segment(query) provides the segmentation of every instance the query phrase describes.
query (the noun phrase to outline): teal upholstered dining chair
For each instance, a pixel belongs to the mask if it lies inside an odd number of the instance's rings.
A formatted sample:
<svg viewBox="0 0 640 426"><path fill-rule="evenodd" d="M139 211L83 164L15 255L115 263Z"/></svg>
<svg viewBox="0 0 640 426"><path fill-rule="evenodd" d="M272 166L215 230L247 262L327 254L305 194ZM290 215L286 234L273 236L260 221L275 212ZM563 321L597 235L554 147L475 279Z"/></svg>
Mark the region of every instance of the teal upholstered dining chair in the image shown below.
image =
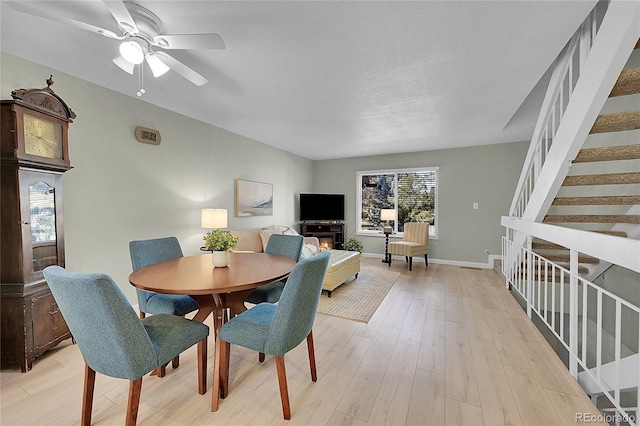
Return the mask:
<svg viewBox="0 0 640 426"><path fill-rule="evenodd" d="M301 256L304 237L297 235L292 235L272 234L269 239L265 249L265 253L275 254L289 257L297 262ZM246 302L257 304L265 302L270 303L277 303L285 285L286 279L284 280L275 282L264 285L257 288L246 297Z"/></svg>
<svg viewBox="0 0 640 426"><path fill-rule="evenodd" d="M145 266L166 260L183 257L183 253L180 245L176 237L166 237L153 239L132 241L129 244L130 255L133 270L135 271ZM198 304L194 299L186 295L176 295L162 294L136 289L140 314L140 318L145 318L146 314L170 314L179 316L183 316L198 309ZM172 360L173 369L179 367L179 356ZM158 376L163 377L166 371L165 366L161 366Z"/></svg>
<svg viewBox="0 0 640 426"><path fill-rule="evenodd" d="M298 235L294 235L272 234L269 239L265 249L265 253L275 254L289 257L297 262L301 256L304 238ZM264 285L257 288L249 294L245 301L256 305L260 303L276 303L280 298L287 279L285 279ZM259 352L259 362L265 361L265 353Z"/></svg>
<svg viewBox="0 0 640 426"><path fill-rule="evenodd" d="M285 354L294 348L306 338L312 381L317 381L312 329L330 256L330 252L326 251L315 256L302 260L294 267L284 288L278 304L264 303L259 304L231 319L220 328L216 342L215 369L213 389L212 404L212 411L217 411L219 403L220 389L221 385L226 387L228 380L228 370L220 370L228 363L230 352L230 344L236 344L263 353L275 356L284 419L290 419L291 415L284 358Z"/></svg>
<svg viewBox="0 0 640 426"><path fill-rule="evenodd" d="M96 372L109 376L130 380L126 425L132 425L136 423L143 376L169 361L180 353L197 343L198 369L198 392L203 395L206 391L206 374L208 325L173 315L158 314L139 320L134 310L115 282L106 274L84 274L72 273L59 266L51 266L44 269L44 276L68 326L78 345L85 362L85 373L81 421L82 425L90 425Z"/></svg>

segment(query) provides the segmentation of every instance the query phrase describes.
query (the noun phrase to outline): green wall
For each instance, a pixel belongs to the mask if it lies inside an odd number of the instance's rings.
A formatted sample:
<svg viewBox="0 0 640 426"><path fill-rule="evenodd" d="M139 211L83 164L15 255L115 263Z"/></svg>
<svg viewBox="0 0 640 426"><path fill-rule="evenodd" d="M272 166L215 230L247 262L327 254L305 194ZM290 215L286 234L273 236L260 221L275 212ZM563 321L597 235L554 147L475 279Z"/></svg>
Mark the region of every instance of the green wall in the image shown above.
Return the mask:
<svg viewBox="0 0 640 426"><path fill-rule="evenodd" d="M493 255L501 254L501 238L505 231L500 225L500 216L507 215L528 147L528 142L521 142L476 147L418 152L413 153L319 161L315 163L315 192L345 193L347 201L347 234L352 235L356 228L356 175L358 171L439 166L439 172L439 235L437 240L430 240L429 257L445 262L472 263L488 264L488 257L484 254L485 248ZM384 253L384 237L356 236L364 244L364 253ZM475 201L479 204L479 209L473 211L472 206Z"/></svg>

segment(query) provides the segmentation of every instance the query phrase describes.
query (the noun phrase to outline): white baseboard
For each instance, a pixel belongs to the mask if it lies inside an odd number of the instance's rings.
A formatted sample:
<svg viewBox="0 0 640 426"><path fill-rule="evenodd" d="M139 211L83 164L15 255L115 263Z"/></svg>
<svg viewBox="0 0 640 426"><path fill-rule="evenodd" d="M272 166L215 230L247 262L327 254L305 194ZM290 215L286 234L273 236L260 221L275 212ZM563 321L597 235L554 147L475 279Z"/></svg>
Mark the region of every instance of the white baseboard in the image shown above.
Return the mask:
<svg viewBox="0 0 640 426"><path fill-rule="evenodd" d="M453 260L439 259L428 257L428 263L451 265L464 267L468 267L484 269L493 269L496 260L501 260L503 256L497 255L489 255L487 263L472 262ZM364 257L369 257L378 258L382 260L385 256L383 254L375 253L362 253L361 255ZM424 263L424 256L417 256L413 258L413 263L419 262Z"/></svg>

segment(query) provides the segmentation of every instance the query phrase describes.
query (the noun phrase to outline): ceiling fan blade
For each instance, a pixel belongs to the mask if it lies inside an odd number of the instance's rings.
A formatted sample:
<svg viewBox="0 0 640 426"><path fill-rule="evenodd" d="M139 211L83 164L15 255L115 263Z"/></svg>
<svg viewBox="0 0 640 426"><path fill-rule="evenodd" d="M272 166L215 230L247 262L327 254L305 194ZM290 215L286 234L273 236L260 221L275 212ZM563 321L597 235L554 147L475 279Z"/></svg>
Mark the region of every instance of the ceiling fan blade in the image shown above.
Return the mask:
<svg viewBox="0 0 640 426"><path fill-rule="evenodd" d="M84 30L99 34L112 39L122 39L122 37L112 31L62 16L43 11L35 7L29 6L28 2L6 1L5 3L13 9L18 11L24 13L44 18L53 21L59 22Z"/></svg>
<svg viewBox="0 0 640 426"><path fill-rule="evenodd" d="M221 36L217 34L164 34L154 37L153 44L164 49L225 49L225 44Z"/></svg>
<svg viewBox="0 0 640 426"><path fill-rule="evenodd" d="M207 83L209 81L207 79L198 73L181 62L172 57L164 52L154 52L157 57L174 71L197 86L201 86Z"/></svg>
<svg viewBox="0 0 640 426"><path fill-rule="evenodd" d="M137 25L122 0L105 0L104 2L109 11L119 25L127 32L132 34L140 32Z"/></svg>

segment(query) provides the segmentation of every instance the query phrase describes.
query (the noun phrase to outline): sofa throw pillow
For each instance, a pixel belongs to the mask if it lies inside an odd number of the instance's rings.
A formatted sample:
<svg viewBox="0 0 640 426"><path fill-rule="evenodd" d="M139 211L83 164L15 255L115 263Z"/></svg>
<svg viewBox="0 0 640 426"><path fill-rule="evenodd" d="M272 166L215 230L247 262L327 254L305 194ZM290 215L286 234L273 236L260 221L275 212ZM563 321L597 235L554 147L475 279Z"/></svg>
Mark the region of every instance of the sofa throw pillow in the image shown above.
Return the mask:
<svg viewBox="0 0 640 426"><path fill-rule="evenodd" d="M268 226L270 227L265 227L260 230L259 233L262 242L263 250L265 250L270 237L272 234L295 235L299 235L299 233L293 229L287 226Z"/></svg>
<svg viewBox="0 0 640 426"><path fill-rule="evenodd" d="M306 258L311 257L317 254L318 252L318 247L312 244L304 244L302 249L301 258Z"/></svg>

